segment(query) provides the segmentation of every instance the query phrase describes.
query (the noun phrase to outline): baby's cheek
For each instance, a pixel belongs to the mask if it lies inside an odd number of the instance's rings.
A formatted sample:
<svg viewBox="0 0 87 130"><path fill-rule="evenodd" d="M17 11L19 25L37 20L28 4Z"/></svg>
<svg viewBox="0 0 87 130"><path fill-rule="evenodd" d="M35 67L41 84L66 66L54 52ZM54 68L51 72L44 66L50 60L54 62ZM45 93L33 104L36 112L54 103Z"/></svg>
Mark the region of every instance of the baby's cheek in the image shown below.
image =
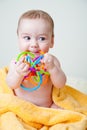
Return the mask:
<svg viewBox="0 0 87 130"><path fill-rule="evenodd" d="M20 51L22 52L27 50L27 48L26 44L24 45L25 44L21 44L19 47Z"/></svg>
<svg viewBox="0 0 87 130"><path fill-rule="evenodd" d="M49 51L49 47L47 46L41 46L40 50L41 48L41 52L42 50L45 54L46 53Z"/></svg>

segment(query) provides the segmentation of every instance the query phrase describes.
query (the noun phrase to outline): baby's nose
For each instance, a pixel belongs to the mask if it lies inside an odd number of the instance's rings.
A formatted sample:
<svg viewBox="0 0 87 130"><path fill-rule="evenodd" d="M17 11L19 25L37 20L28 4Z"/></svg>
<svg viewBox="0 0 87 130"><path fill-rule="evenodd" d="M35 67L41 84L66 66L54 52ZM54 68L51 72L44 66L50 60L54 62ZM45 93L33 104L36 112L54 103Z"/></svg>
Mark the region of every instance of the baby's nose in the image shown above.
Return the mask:
<svg viewBox="0 0 87 130"><path fill-rule="evenodd" d="M32 40L31 45L32 48L34 48L38 47L38 44L36 40Z"/></svg>

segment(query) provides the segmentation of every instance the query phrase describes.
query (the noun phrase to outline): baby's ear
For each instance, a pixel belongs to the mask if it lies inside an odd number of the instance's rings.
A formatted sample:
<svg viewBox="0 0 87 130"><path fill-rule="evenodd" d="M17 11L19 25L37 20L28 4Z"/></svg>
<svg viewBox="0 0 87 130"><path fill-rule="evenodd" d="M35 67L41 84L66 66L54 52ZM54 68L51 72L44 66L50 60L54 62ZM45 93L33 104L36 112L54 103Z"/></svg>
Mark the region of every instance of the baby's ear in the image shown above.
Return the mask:
<svg viewBox="0 0 87 130"><path fill-rule="evenodd" d="M54 44L54 36L52 36L51 41L50 48L53 48Z"/></svg>

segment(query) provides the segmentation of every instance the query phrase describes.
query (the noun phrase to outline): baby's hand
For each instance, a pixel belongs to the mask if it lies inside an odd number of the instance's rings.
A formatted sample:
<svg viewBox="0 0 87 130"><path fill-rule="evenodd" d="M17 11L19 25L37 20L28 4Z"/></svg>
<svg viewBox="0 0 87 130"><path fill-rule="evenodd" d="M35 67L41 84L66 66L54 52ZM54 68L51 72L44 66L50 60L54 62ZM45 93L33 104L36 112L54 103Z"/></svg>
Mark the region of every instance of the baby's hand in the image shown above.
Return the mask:
<svg viewBox="0 0 87 130"><path fill-rule="evenodd" d="M55 66L54 61L54 57L50 54L45 54L43 59L40 61L45 64L45 68L49 71Z"/></svg>
<svg viewBox="0 0 87 130"><path fill-rule="evenodd" d="M21 76L25 76L29 74L29 64L28 64L24 62L25 58L26 57L24 57L20 58L20 59L16 64L15 70L17 73L18 74Z"/></svg>

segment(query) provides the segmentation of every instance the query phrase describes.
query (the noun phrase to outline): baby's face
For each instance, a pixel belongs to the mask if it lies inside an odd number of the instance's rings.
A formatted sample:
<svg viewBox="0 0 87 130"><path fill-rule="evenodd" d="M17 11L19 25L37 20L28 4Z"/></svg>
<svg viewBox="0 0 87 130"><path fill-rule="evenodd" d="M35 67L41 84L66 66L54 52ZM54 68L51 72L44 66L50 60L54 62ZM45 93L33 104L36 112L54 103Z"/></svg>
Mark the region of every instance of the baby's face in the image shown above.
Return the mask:
<svg viewBox="0 0 87 130"><path fill-rule="evenodd" d="M20 51L30 51L36 55L40 54L39 53L39 51L43 51L45 53L49 51L49 48L52 48L54 43L52 34L52 30L51 26L46 20L40 19L24 19L22 20L21 21L19 26L18 35L18 39L19 47Z"/></svg>

